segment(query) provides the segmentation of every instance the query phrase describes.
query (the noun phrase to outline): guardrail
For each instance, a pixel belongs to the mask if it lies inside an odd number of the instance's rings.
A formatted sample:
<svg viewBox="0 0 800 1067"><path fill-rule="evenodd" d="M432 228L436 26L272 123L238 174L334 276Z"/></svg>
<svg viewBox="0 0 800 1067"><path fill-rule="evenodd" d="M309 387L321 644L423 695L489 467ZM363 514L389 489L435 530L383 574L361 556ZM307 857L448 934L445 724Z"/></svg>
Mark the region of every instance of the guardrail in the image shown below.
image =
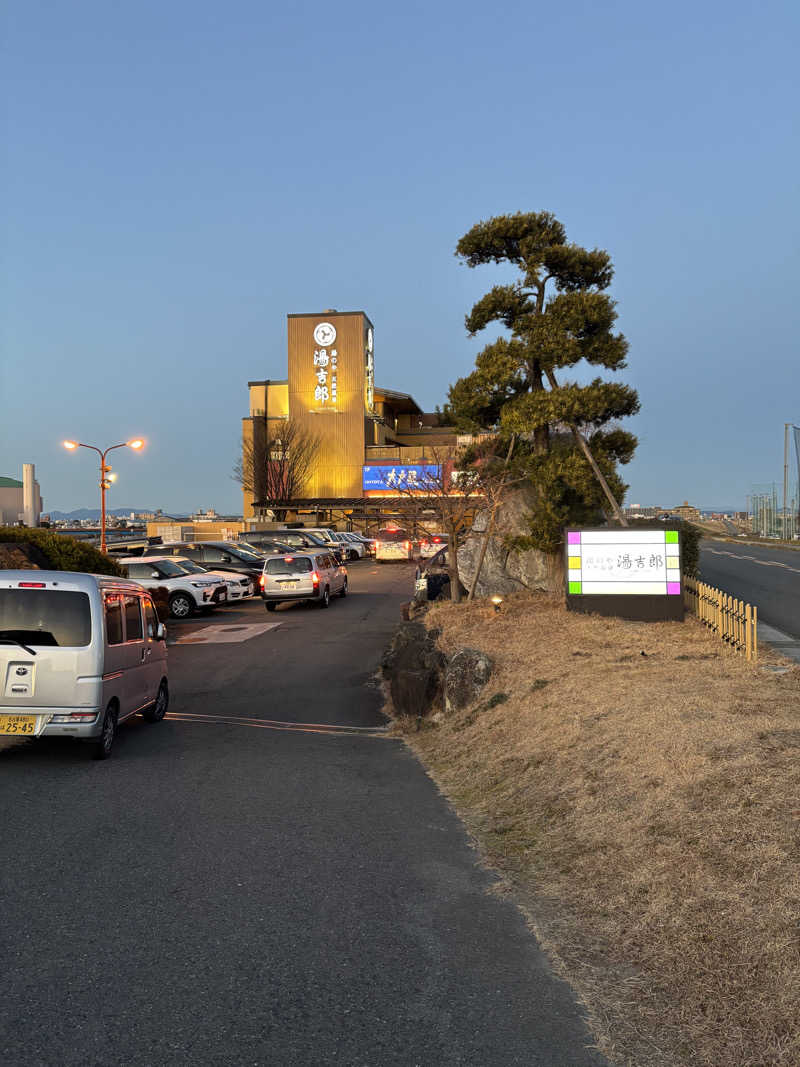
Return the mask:
<svg viewBox="0 0 800 1067"><path fill-rule="evenodd" d="M703 624L739 654L744 654L748 661L756 662L758 658L757 627L757 608L704 583L685 576L684 581L684 596L687 609L697 616Z"/></svg>

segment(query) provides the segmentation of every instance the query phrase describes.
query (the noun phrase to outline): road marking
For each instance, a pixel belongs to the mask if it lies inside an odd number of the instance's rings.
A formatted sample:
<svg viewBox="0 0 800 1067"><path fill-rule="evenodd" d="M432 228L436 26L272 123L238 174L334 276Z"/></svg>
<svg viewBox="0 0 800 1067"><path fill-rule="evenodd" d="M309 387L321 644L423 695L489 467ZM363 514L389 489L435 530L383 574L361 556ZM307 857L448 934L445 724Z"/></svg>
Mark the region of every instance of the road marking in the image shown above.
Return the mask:
<svg viewBox="0 0 800 1067"><path fill-rule="evenodd" d="M737 554L727 551L708 549L704 550L710 553L727 556L736 559L753 562L759 565L782 568L792 572L800 574L800 568L792 567L782 562L761 560L750 556Z"/></svg>
<svg viewBox="0 0 800 1067"><path fill-rule="evenodd" d="M168 720L191 723L205 723L238 725L289 732L302 732L344 736L376 736L385 735L388 730L386 726L365 727L308 723L296 723L231 716L215 716L184 712L168 712Z"/></svg>
<svg viewBox="0 0 800 1067"><path fill-rule="evenodd" d="M213 625L180 635L172 644L240 643L260 635L281 625L280 621L267 623L243 625Z"/></svg>

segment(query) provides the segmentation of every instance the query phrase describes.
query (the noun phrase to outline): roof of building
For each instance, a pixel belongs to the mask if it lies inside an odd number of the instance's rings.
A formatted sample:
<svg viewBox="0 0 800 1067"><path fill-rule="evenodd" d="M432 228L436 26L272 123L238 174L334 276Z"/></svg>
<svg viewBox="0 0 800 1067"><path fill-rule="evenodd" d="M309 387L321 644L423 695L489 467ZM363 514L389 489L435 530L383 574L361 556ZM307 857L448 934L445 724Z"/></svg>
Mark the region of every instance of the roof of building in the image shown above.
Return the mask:
<svg viewBox="0 0 800 1067"><path fill-rule="evenodd" d="M288 379L278 380L268 379L266 380L248 381L248 387L255 386L288 385Z"/></svg>
<svg viewBox="0 0 800 1067"><path fill-rule="evenodd" d="M14 478L6 477L0 477L0 488L23 488L23 482Z"/></svg>
<svg viewBox="0 0 800 1067"><path fill-rule="evenodd" d="M376 398L383 397L390 401L405 403L407 410L410 410L414 413L421 413L422 410L410 394L375 386L374 392Z"/></svg>

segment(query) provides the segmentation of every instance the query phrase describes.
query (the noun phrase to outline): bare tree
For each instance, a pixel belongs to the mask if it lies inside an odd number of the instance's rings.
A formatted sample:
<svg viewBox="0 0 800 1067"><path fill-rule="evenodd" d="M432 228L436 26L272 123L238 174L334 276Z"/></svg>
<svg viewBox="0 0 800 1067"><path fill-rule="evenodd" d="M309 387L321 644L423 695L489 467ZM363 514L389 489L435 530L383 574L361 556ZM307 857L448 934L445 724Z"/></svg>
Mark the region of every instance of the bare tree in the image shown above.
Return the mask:
<svg viewBox="0 0 800 1067"><path fill-rule="evenodd" d="M253 507L271 509L278 520L283 520L291 504L301 497L317 462L321 447L321 439L299 422L290 418L277 420L264 418L253 424L253 440L243 442L241 456L234 465L232 476L245 491L253 493Z"/></svg>
<svg viewBox="0 0 800 1067"><path fill-rule="evenodd" d="M385 480L387 486L406 499L408 511L415 514L415 524L430 534L445 533L448 539L447 568L450 580L451 599L456 602L461 601L461 586L458 573L457 552L465 532L470 526L476 506L476 496L482 493L480 469L477 465L457 466L451 453L433 448L431 452L431 462L427 463L422 471L413 477L398 475L394 468L387 469ZM421 502L436 514L439 529L428 529L429 524L424 519L416 520Z"/></svg>

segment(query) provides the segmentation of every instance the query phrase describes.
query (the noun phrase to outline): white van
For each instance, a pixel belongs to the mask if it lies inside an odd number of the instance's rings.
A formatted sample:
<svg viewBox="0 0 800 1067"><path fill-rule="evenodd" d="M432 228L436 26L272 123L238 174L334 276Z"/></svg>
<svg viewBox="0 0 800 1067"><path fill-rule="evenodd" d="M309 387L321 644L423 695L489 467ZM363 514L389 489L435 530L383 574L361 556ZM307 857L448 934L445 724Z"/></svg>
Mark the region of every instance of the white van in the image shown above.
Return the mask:
<svg viewBox="0 0 800 1067"><path fill-rule="evenodd" d="M0 734L23 737L66 736L90 741L96 759L109 757L118 724L138 712L151 723L164 719L168 705L166 634L148 592L138 583L124 579L60 571L0 570Z"/></svg>

